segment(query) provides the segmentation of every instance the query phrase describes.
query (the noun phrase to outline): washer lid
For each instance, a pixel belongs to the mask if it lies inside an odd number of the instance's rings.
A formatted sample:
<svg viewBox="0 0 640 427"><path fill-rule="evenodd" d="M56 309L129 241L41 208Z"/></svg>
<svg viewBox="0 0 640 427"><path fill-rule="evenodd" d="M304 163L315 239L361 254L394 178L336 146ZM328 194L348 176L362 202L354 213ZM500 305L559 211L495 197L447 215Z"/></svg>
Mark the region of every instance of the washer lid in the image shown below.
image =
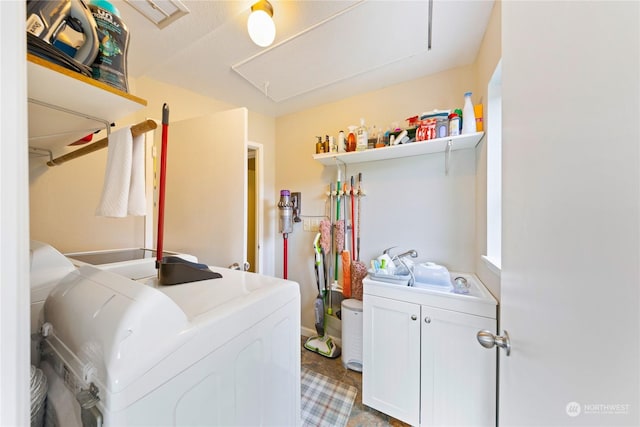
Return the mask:
<svg viewBox="0 0 640 427"><path fill-rule="evenodd" d="M32 240L30 243L30 274L31 302L43 302L47 297L53 287L64 277L75 269L74 265L63 255L51 246L45 243Z"/></svg>

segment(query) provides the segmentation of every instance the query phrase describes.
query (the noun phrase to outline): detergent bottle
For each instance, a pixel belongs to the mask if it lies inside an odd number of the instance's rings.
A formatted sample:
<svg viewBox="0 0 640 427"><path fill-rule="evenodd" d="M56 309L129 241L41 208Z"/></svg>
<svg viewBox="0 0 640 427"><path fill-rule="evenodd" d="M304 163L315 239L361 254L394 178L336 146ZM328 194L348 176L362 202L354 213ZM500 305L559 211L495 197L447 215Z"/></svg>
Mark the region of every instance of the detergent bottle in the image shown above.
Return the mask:
<svg viewBox="0 0 640 427"><path fill-rule="evenodd" d="M125 24L121 19L118 9L109 2L105 0L92 0L89 4L89 8L96 22L99 44L99 51L95 60L92 65L92 76L93 78L123 91L128 92L127 67L127 54L129 42L129 33Z"/></svg>
<svg viewBox="0 0 640 427"><path fill-rule="evenodd" d="M475 113L473 105L471 98L472 93L467 91L464 95L464 102L462 120L462 130L461 134L470 134L476 132L476 126Z"/></svg>

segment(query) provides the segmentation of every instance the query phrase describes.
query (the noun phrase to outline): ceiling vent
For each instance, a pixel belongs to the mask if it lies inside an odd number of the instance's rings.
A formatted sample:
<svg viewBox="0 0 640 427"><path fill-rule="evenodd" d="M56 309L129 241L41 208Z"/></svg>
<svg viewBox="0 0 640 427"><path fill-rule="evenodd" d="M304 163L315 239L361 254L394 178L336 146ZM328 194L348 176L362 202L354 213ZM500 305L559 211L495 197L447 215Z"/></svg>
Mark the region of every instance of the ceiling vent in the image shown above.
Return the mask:
<svg viewBox="0 0 640 427"><path fill-rule="evenodd" d="M161 29L165 27L179 18L189 13L189 9L179 0L125 0L126 2Z"/></svg>

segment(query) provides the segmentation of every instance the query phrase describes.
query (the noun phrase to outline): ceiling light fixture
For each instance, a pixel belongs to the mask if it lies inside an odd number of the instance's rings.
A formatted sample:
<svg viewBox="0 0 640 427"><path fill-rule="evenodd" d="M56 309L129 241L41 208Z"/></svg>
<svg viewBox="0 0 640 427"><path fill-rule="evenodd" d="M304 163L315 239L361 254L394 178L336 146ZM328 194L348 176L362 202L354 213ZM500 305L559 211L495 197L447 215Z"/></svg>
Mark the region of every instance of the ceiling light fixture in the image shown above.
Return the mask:
<svg viewBox="0 0 640 427"><path fill-rule="evenodd" d="M275 38L276 29L272 18L273 16L273 9L271 4L266 0L260 0L251 6L251 13L249 16L247 23L247 27L249 35L253 42L259 46L266 47L272 44Z"/></svg>

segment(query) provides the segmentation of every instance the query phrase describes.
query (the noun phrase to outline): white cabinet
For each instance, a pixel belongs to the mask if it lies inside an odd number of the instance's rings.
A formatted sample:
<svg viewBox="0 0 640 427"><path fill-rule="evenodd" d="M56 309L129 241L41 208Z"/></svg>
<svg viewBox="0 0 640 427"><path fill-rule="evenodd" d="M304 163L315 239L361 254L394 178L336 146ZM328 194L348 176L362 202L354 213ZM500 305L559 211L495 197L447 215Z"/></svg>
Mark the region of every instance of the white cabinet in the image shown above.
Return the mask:
<svg viewBox="0 0 640 427"><path fill-rule="evenodd" d="M363 403L393 417L414 425L418 425L420 404L420 317L420 305L364 294L363 302Z"/></svg>
<svg viewBox="0 0 640 427"><path fill-rule="evenodd" d="M473 425L485 426L496 425L496 351L483 348L476 340L478 330L486 329L495 332L497 328L496 315L497 303L475 276L469 274L468 279L474 287L470 295L460 295L436 289L414 288L364 279L363 313L363 403L402 421L416 426Z"/></svg>
<svg viewBox="0 0 640 427"><path fill-rule="evenodd" d="M420 425L425 426L491 426L496 424L496 351L483 348L476 339L477 332L484 329L496 332L496 320L494 319L426 306L421 306L421 361L420 380L421 384Z"/></svg>

